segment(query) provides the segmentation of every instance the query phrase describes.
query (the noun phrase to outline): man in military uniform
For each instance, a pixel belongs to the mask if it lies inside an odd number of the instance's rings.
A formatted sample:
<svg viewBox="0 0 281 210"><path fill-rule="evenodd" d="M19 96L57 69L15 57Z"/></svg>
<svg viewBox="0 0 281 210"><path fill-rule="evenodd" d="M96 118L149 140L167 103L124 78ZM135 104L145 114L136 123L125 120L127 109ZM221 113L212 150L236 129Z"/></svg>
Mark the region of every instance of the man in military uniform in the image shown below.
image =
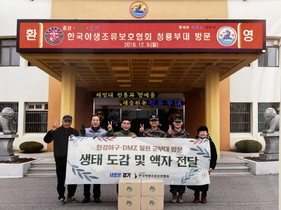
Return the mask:
<svg viewBox="0 0 281 210"><path fill-rule="evenodd" d="M150 120L149 123L151 126L150 128L144 129L144 124L141 124L140 126L139 133L139 137L165 137L166 135L166 133L160 129L159 128L159 119L158 115L151 115L149 119Z"/></svg>
<svg viewBox="0 0 281 210"><path fill-rule="evenodd" d="M173 119L173 125L174 129L172 129L172 125L169 125L169 129L167 132L167 137L174 138L189 138L189 133L182 129L183 123L182 117L180 116L175 116ZM172 194L172 198L171 202L174 203L178 202L179 203L183 203L183 195L185 192L185 186L183 185L170 185L170 191Z"/></svg>

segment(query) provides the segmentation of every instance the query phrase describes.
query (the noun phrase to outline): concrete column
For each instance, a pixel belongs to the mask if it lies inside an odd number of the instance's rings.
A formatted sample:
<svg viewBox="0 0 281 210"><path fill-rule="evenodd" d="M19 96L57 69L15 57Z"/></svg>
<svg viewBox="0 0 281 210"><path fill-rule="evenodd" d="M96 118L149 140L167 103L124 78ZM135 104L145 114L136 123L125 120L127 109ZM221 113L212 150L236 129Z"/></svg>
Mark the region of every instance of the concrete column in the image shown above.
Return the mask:
<svg viewBox="0 0 281 210"><path fill-rule="evenodd" d="M220 109L219 78L219 68L216 66L207 66L206 69L206 82L205 97L206 125L209 129L209 131L210 135L214 142L215 143L218 155L218 158L220 158Z"/></svg>
<svg viewBox="0 0 281 210"><path fill-rule="evenodd" d="M70 66L65 65L62 69L62 81L61 100L61 120L63 116L67 114L72 115L73 118L72 127L75 125L75 102L76 84L75 75L76 71L76 67L73 65L68 65Z"/></svg>

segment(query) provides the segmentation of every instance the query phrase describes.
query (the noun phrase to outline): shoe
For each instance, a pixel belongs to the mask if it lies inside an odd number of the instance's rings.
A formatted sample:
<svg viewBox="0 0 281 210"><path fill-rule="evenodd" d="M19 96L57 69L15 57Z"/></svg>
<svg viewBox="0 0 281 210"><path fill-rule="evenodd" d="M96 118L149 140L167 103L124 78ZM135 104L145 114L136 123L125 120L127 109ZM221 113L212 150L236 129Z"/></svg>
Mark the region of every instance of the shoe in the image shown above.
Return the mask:
<svg viewBox="0 0 281 210"><path fill-rule="evenodd" d="M207 202L206 196L202 196L202 201L200 201L204 204L208 203Z"/></svg>
<svg viewBox="0 0 281 210"><path fill-rule="evenodd" d="M172 193L172 198L171 203L176 203L177 201L177 193Z"/></svg>
<svg viewBox="0 0 281 210"><path fill-rule="evenodd" d="M67 202L75 203L79 203L80 202L73 197L69 198L67 198Z"/></svg>
<svg viewBox="0 0 281 210"><path fill-rule="evenodd" d="M60 205L64 205L65 203L64 199L65 200L66 199L62 198L60 199L59 200L58 204Z"/></svg>
<svg viewBox="0 0 281 210"><path fill-rule="evenodd" d="M179 203L183 203L183 193L179 193L177 199L178 204Z"/></svg>
<svg viewBox="0 0 281 210"><path fill-rule="evenodd" d="M90 202L90 198L84 197L84 199L80 202L82 203L86 203Z"/></svg>
<svg viewBox="0 0 281 210"><path fill-rule="evenodd" d="M99 197L95 198L94 199L95 203L101 203L101 201Z"/></svg>
<svg viewBox="0 0 281 210"><path fill-rule="evenodd" d="M195 204L199 203L199 198L194 198L194 199L193 203L197 203Z"/></svg>

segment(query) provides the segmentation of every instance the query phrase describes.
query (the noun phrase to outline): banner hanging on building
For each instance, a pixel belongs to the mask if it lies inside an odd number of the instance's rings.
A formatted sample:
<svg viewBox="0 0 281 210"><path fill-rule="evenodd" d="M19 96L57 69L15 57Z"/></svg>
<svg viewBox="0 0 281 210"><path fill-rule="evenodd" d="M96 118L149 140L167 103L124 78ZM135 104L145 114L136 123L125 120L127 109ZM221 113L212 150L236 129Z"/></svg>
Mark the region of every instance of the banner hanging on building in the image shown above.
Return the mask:
<svg viewBox="0 0 281 210"><path fill-rule="evenodd" d="M162 53L181 52L186 53L194 52L209 53L218 50L216 53L236 52L245 53L247 50L253 52L261 53L265 48L265 20L161 20L149 21L141 20L135 21L131 20L51 20L18 20L18 28L17 35L18 39L17 52L47 52L56 52L61 53L60 49L64 49L65 54L72 51L76 53L83 52L95 52L120 53L139 52Z"/></svg>
<svg viewBox="0 0 281 210"><path fill-rule="evenodd" d="M117 184L120 178L159 178L163 179L166 185L174 184L177 185L202 185L210 183L208 170L210 161L210 145L208 140L176 138L159 138L101 137L94 138L90 137L74 137L69 140L68 150L67 167L66 184Z"/></svg>

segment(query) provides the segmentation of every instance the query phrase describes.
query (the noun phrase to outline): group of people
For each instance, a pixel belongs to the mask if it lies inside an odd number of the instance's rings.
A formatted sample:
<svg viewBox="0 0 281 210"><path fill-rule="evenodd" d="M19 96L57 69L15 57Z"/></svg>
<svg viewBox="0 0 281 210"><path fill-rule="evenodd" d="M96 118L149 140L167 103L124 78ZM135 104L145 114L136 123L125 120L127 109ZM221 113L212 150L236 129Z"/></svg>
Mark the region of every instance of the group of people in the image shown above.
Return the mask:
<svg viewBox="0 0 281 210"><path fill-rule="evenodd" d="M80 130L81 136L90 137L121 136L124 137L157 137L180 138L190 138L189 133L183 129L183 120L181 116L175 116L167 132L162 131L159 127L159 117L156 115L150 115L149 120L150 128L145 129L143 124L141 124L138 135L130 131L131 125L131 121L128 119L123 119L121 123L121 130L115 133L112 126L112 122L108 122L107 131L101 128L101 120L99 115L93 115L91 119L91 127L85 128L84 124L82 125ZM65 184L67 156L68 139L80 135L76 129L70 127L72 123L72 116L66 114L62 119L62 125L58 128L54 122L51 130L45 135L44 140L47 143L54 141L54 156L56 164L57 184L57 191L59 195L59 204L65 204ZM197 131L198 135L194 138L204 139L208 139L210 143L211 161L210 159L209 173L216 168L217 154L215 145L210 137L206 126L200 126ZM208 203L206 198L209 185L207 184L200 186L186 186L190 189L194 191L194 203ZM170 185L170 191L172 195L171 203L184 203L183 196L185 192L185 185ZM67 202L72 202L76 203L80 202L74 197L77 185L67 185L68 192L67 197ZM93 195L95 203L100 203L101 188L101 184L93 184ZM86 203L90 202L91 191L90 193L91 184L84 184L84 197L81 203Z"/></svg>

